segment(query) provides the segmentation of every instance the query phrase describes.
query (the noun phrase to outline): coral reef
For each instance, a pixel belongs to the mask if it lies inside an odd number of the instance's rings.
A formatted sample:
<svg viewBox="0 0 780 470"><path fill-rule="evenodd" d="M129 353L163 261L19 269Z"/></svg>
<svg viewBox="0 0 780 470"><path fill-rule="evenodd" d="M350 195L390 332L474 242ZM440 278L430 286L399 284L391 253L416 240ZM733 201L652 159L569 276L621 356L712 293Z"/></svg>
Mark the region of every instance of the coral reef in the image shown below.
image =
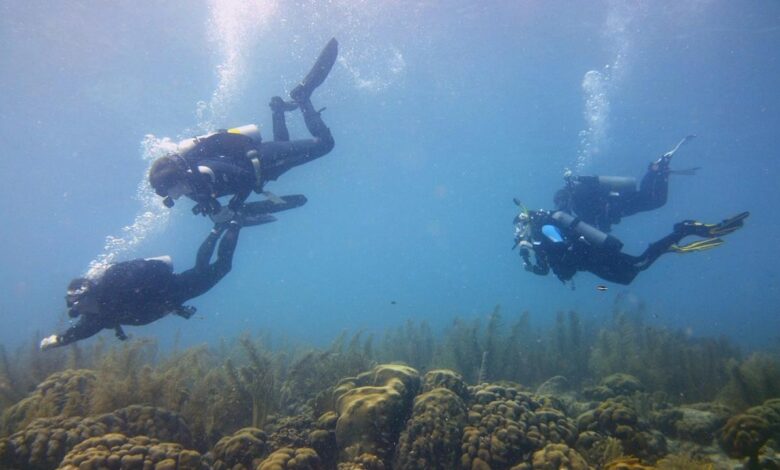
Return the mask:
<svg viewBox="0 0 780 470"><path fill-rule="evenodd" d="M33 419L43 417L57 417L84 416L88 414L91 407L90 402L93 396L96 380L96 374L90 370L66 370L54 373L41 382L29 396L5 410L2 417L1 435L10 434L28 425Z"/></svg>
<svg viewBox="0 0 780 470"><path fill-rule="evenodd" d="M413 413L401 435L397 448L394 469L421 470L433 469L446 470L456 468L459 458L460 440L466 421L467 409L461 398L448 388L436 388L415 397Z"/></svg>
<svg viewBox="0 0 780 470"><path fill-rule="evenodd" d="M394 452L395 443L407 417L411 412L413 399L420 387L420 376L416 370L403 365L379 365L370 371L360 374L356 377L342 380L334 390L335 410L338 414L335 430L335 436L340 450L340 462L350 462L364 454L374 455L384 462L389 462Z"/></svg>
<svg viewBox="0 0 780 470"><path fill-rule="evenodd" d="M319 457L315 450L310 448L299 448L295 449L289 448L283 448L274 452L257 467L257 470L319 470L323 468Z"/></svg>
<svg viewBox="0 0 780 470"><path fill-rule="evenodd" d="M184 449L181 445L174 443L162 443L158 440L144 436L128 437L122 434L113 433L88 439L75 446L63 459L57 470L81 470L91 468L113 470L147 469L164 470L209 470L208 462L198 452Z"/></svg>
<svg viewBox="0 0 780 470"><path fill-rule="evenodd" d="M38 418L22 430L0 441L0 464L6 465L12 468L33 468L48 469L55 468L66 453L84 440L110 433L122 433L128 435L143 435L159 438L164 438L185 444L191 441L190 432L180 417L174 413L152 407L135 405L95 417L68 417Z"/></svg>
<svg viewBox="0 0 780 470"><path fill-rule="evenodd" d="M231 435L224 437L217 442L212 451L214 461L213 466L213 470L254 470L260 463L269 453L268 439L266 433L259 429L255 428L242 428Z"/></svg>

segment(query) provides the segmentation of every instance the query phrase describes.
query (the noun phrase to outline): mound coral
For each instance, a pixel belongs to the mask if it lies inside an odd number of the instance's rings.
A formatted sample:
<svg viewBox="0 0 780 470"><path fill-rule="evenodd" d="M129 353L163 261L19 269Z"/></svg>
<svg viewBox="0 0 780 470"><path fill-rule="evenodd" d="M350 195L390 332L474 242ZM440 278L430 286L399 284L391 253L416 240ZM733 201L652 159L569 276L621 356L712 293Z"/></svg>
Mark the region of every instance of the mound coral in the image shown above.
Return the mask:
<svg viewBox="0 0 780 470"><path fill-rule="evenodd" d="M400 437L393 468L405 470L423 470L432 469L449 470L457 467L462 430L466 422L466 406L457 394L446 388L437 388L415 397L413 413Z"/></svg>
<svg viewBox="0 0 780 470"><path fill-rule="evenodd" d="M83 416L88 414L90 407L90 401L97 377L93 371L84 369L76 370L66 370L52 374L39 384L29 396L4 411L0 428L5 435L13 433L23 428L36 418L62 416L60 417Z"/></svg>
<svg viewBox="0 0 780 470"><path fill-rule="evenodd" d="M646 466L641 463L641 460L635 457L621 457L611 461L606 464L605 470L654 470L654 467L650 466Z"/></svg>
<svg viewBox="0 0 780 470"><path fill-rule="evenodd" d="M750 408L743 413L731 417L722 428L718 437L718 442L728 455L734 458L748 458L747 468L758 468L758 454L762 446L771 438L780 438L780 399L772 399L767 401L762 405Z"/></svg>
<svg viewBox="0 0 780 470"><path fill-rule="evenodd" d="M572 470L589 470L588 465L584 458L574 450L563 444L549 444L541 450L534 452L531 465L526 463L512 467L511 470L557 470L561 469Z"/></svg>
<svg viewBox="0 0 780 470"><path fill-rule="evenodd" d="M388 462L392 456L400 432L412 409L412 401L420 386L419 372L409 367L400 365L380 365L369 371L358 375L357 377L343 380L334 390L335 406L338 417L335 428L335 435L339 450L341 462L348 462L366 453L376 456L384 462Z"/></svg>
<svg viewBox="0 0 780 470"><path fill-rule="evenodd" d="M490 468L505 468L522 463L525 456L544 447L550 443L565 443L573 445L577 434L575 424L558 410L544 407L529 395L511 387L490 385L474 387L474 403L468 411L468 425L463 431L461 450L461 467L469 469Z"/></svg>
<svg viewBox="0 0 780 470"><path fill-rule="evenodd" d="M650 430L648 424L640 420L635 410L621 400L609 399L599 404L597 408L586 412L578 417L577 424L580 432L593 431L619 439L626 452L651 461L655 460L666 453L666 442L661 434Z"/></svg>
<svg viewBox="0 0 780 470"><path fill-rule="evenodd" d="M323 468L319 457L315 450L310 448L300 448L296 449L288 448L283 448L274 452L257 467L257 470L319 470Z"/></svg>
<svg viewBox="0 0 780 470"><path fill-rule="evenodd" d="M429 392L437 388L446 388L458 395L462 400L467 400L469 396L468 388L465 383L461 375L449 369L436 369L426 373L423 378L422 389L422 393Z"/></svg>
<svg viewBox="0 0 780 470"><path fill-rule="evenodd" d="M169 438L182 442L190 442L190 433L182 419L174 413L152 407L132 406L114 412L88 418L74 417L66 418L60 417L36 419L24 429L0 441L0 463L12 468L33 468L48 469L55 468L66 453L85 440L109 433L117 433L143 435L149 435L156 438Z"/></svg>
<svg viewBox="0 0 780 470"><path fill-rule="evenodd" d="M129 469L182 470L205 470L209 469L207 462L198 452L184 449L181 445L173 443L163 443L145 436L128 437L122 434L113 433L88 439L74 447L65 457L57 470L79 470L91 468L112 470Z"/></svg>
<svg viewBox="0 0 780 470"><path fill-rule="evenodd" d="M266 433L259 429L250 427L241 429L229 436L226 436L219 440L212 451L214 459L213 470L252 470L268 455L269 451L268 439Z"/></svg>

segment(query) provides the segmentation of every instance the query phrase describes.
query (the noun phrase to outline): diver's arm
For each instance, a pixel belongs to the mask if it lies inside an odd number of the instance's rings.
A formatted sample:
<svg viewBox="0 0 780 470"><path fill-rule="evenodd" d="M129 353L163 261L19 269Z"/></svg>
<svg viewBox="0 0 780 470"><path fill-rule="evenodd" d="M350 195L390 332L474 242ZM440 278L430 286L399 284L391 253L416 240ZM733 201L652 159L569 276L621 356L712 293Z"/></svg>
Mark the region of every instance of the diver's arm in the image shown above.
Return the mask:
<svg viewBox="0 0 780 470"><path fill-rule="evenodd" d="M64 346L80 340L88 338L96 334L105 327L97 315L82 315L76 323L69 328L61 335L55 334L43 339L40 344L40 349L43 350Z"/></svg>
<svg viewBox="0 0 780 470"><path fill-rule="evenodd" d="M524 246L519 250L524 262L524 267L526 271L539 275L547 275L549 272L549 266L543 256L541 256L531 248ZM530 259L531 251L534 251L535 257L535 263Z"/></svg>

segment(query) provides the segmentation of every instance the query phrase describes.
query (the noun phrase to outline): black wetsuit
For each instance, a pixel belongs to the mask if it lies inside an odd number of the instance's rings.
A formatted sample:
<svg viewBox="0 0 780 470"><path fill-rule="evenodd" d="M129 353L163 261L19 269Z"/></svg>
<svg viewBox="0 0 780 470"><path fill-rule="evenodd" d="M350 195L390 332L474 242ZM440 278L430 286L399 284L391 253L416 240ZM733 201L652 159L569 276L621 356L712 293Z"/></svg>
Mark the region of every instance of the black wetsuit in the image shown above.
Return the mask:
<svg viewBox="0 0 780 470"><path fill-rule="evenodd" d="M121 325L144 325L157 320L172 312L188 319L195 309L182 305L188 300L201 295L213 287L230 271L239 233L239 226L231 223L227 229L214 229L199 248L195 266L191 269L178 274L172 272L168 264L162 261L153 259L138 259L111 265L98 280L91 295L96 295L100 313L81 313L70 311L71 316L80 316L78 322L58 337L57 347L90 337L104 329L114 329L119 339L126 339ZM220 236L222 236L215 262L210 262Z"/></svg>
<svg viewBox="0 0 780 470"><path fill-rule="evenodd" d="M588 271L607 281L625 285L630 284L639 273L648 268L673 245L688 235L682 232L674 232L653 243L639 256L628 255L617 249L591 244L573 230L563 226L546 211L535 211L533 217L533 224L529 240L534 247L535 261L530 260L530 250L521 248L521 254L526 264L527 270L539 275L547 275L551 269L562 282L571 280L578 271ZM561 235L562 241L552 240L542 232L543 225L550 225L556 228Z"/></svg>
<svg viewBox="0 0 780 470"><path fill-rule="evenodd" d="M216 213L220 207L216 198L233 194L229 207L237 211L253 190L258 190L268 181L273 181L290 169L325 155L334 148L334 140L330 131L323 121L319 112L314 109L310 99L297 103L303 115L306 126L313 138L290 141L285 119L284 109L273 109L273 141L258 143L246 136L222 131L201 140L191 149L182 155L191 172L188 181L193 188L193 192L187 195L198 203L195 210L207 214ZM260 164L260 181L257 181L256 171L247 153L253 150L257 151ZM207 167L212 174L199 171L199 167Z"/></svg>
<svg viewBox="0 0 780 470"><path fill-rule="evenodd" d="M616 191L606 185L600 184L598 176L581 176L572 178L565 188L556 193L555 201L557 209L572 213L586 222L606 232L611 231L611 225L619 223L623 217L659 208L666 204L668 195L668 182L669 178L668 163L663 161L658 161L650 164L640 183L639 190L631 188Z"/></svg>

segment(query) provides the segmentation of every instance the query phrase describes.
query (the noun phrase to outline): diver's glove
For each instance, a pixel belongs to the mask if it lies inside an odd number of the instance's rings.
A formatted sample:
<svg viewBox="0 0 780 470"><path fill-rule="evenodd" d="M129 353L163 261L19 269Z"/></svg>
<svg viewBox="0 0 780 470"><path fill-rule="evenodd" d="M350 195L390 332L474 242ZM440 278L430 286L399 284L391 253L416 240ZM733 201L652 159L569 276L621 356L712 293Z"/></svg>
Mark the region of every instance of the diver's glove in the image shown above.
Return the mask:
<svg viewBox="0 0 780 470"><path fill-rule="evenodd" d="M222 207L218 200L214 198L210 198L210 199L198 202L192 209L192 213L196 215L200 214L204 216L212 214L218 213Z"/></svg>
<svg viewBox="0 0 780 470"><path fill-rule="evenodd" d="M41 340L40 345L40 350L42 351L53 348L59 346L61 341L58 335L54 334Z"/></svg>

